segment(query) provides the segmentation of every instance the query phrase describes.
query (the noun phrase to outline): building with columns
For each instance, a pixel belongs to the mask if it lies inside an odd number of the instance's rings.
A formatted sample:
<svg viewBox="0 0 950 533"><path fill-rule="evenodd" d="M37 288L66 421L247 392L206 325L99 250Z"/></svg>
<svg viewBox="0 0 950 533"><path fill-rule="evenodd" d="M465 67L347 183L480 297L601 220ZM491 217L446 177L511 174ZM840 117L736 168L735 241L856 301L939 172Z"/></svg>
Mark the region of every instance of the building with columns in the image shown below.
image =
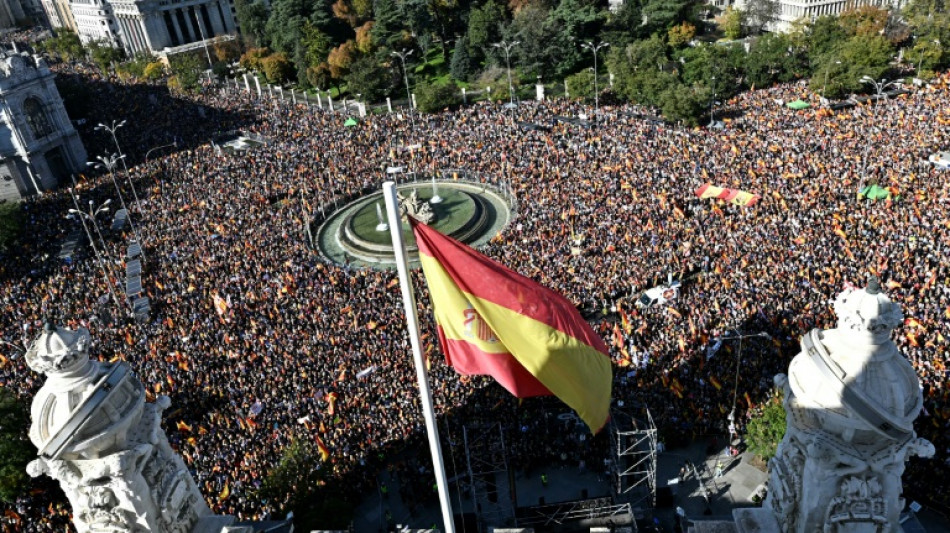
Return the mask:
<svg viewBox="0 0 950 533"><path fill-rule="evenodd" d="M66 112L54 83L54 77L42 58L24 53L10 53L0 50L0 200L18 199L53 187L84 167L87 154Z"/></svg>
<svg viewBox="0 0 950 533"><path fill-rule="evenodd" d="M237 28L232 0L71 0L69 5L75 19L77 31L84 44L93 41L103 41L108 45L121 47L130 55L139 53L158 54L174 53L176 48L185 47L214 38L235 33ZM43 0L47 2L54 2L57 0Z"/></svg>

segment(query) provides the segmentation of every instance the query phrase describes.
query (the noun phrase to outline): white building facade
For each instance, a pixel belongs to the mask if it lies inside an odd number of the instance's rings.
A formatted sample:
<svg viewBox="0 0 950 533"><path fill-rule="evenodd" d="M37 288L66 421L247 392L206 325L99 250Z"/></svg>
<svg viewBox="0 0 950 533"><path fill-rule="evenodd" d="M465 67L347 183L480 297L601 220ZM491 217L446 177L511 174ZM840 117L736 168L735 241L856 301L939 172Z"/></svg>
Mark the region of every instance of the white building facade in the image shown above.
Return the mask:
<svg viewBox="0 0 950 533"><path fill-rule="evenodd" d="M237 29L233 0L72 0L69 5L75 20L77 31L83 43L101 41L111 46L123 48L129 55L165 53L176 48L235 33ZM51 4L56 0L43 0Z"/></svg>
<svg viewBox="0 0 950 533"><path fill-rule="evenodd" d="M54 83L52 74L42 58L25 54L7 54L0 51L0 200L17 199L54 187L82 168L86 161L86 152L66 112Z"/></svg>

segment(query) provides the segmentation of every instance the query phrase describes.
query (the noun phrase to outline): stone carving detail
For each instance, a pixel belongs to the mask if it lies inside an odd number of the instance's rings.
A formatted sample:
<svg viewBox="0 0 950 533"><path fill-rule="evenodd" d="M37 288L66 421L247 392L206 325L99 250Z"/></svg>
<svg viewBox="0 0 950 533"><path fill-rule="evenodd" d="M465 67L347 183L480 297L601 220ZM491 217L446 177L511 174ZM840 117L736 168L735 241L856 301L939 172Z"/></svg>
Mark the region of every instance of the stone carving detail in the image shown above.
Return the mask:
<svg viewBox="0 0 950 533"><path fill-rule="evenodd" d="M896 532L900 530L899 515L904 505L901 495L901 477L909 456L932 457L935 449L930 442L915 436L912 423L922 410L922 396L917 376L909 362L900 355L889 333L901 324L903 317L900 307L883 294L877 280L873 278L866 289L846 289L835 301L834 308L839 320L836 329L814 330L802 337L802 351L791 362L788 375L780 374L774 378L776 385L784 390L787 416L787 430L774 458L769 461L770 491L764 506L773 513L782 531L792 533Z"/></svg>
<svg viewBox="0 0 950 533"><path fill-rule="evenodd" d="M146 405L143 386L133 376L125 362L102 363L89 359L90 336L87 330L69 331L48 323L27 354L26 359L31 368L46 375L48 379L33 400L30 438L40 451L39 457L28 465L28 473L34 477L45 474L59 481L71 504L78 533L215 533L224 531L249 532L249 527L229 527L235 518L213 516L181 458L172 450L160 425L161 412L171 405L164 395Z"/></svg>
<svg viewBox="0 0 950 533"><path fill-rule="evenodd" d="M413 189L408 198L405 197L397 191L397 195L400 207L400 215L403 220L407 220L407 215L412 217L427 225L436 218L429 203L421 201L418 197L416 189Z"/></svg>

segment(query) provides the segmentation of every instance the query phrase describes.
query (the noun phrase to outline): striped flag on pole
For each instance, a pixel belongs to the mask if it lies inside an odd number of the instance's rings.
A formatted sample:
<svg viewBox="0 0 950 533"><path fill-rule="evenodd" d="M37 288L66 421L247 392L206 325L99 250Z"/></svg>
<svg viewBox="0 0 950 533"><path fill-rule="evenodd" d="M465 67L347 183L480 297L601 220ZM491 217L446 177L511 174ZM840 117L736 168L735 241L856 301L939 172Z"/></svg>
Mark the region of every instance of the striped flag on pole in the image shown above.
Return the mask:
<svg viewBox="0 0 950 533"><path fill-rule="evenodd" d="M562 296L480 254L469 247L414 220L412 225L426 281L429 288L441 345L448 362L462 375L490 375L518 398L547 395L555 395L574 410L595 434L608 420L612 381L612 370L606 344L581 317L574 305Z"/></svg>

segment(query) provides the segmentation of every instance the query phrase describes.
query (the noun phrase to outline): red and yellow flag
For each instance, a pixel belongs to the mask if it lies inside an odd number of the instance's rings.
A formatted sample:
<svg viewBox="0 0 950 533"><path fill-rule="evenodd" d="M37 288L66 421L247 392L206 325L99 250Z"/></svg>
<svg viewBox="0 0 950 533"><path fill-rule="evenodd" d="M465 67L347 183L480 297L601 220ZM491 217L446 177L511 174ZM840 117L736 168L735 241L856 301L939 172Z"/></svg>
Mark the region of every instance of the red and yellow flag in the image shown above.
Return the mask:
<svg viewBox="0 0 950 533"><path fill-rule="evenodd" d="M327 447L323 442L321 438L317 434L316 439L316 444L322 461L326 461L329 459L330 455L329 449Z"/></svg>
<svg viewBox="0 0 950 533"><path fill-rule="evenodd" d="M462 375L489 375L518 398L555 395L574 410L595 434L608 420L612 381L612 370L607 346L583 319L569 300L421 223L411 221L425 277L429 288L441 346L448 363Z"/></svg>

